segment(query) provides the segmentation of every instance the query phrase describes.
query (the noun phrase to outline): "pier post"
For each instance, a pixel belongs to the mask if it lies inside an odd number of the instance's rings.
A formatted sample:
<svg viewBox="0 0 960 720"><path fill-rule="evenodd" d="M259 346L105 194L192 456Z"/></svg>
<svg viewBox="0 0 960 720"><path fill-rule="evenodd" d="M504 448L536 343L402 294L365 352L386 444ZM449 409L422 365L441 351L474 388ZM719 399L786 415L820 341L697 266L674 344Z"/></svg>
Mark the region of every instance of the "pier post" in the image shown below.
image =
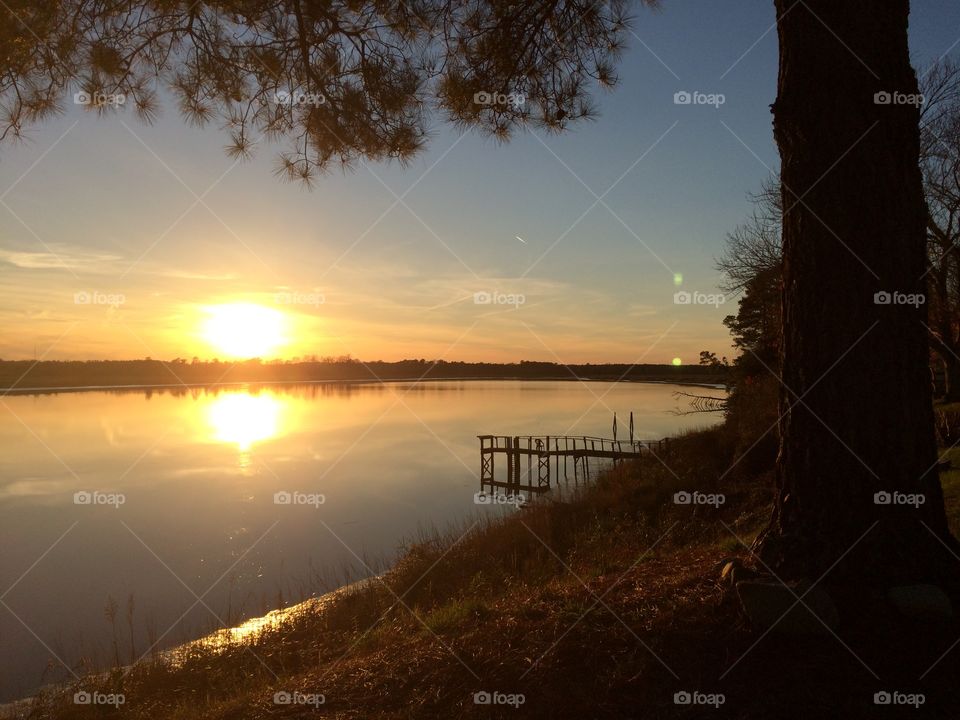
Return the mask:
<svg viewBox="0 0 960 720"><path fill-rule="evenodd" d="M514 483L518 485L520 484L520 440L519 436L514 436L513 441L513 450L512 459L514 466Z"/></svg>
<svg viewBox="0 0 960 720"><path fill-rule="evenodd" d="M532 453L531 453L533 442L531 437L527 437L527 464L526 485L532 485Z"/></svg>
<svg viewBox="0 0 960 720"><path fill-rule="evenodd" d="M646 441L634 440L625 448L626 441L586 436L501 436L479 435L481 456L480 471L481 483L494 482L515 491L521 488L534 492L551 488L553 476L560 481L560 458L563 457L563 477L566 482L570 480L568 458L573 458L573 481L578 484L582 478L585 482L591 479L590 458L600 459L602 468L609 459L614 467L622 466L627 458L644 457L650 454L667 456L673 454L674 449L668 439ZM506 478L504 483L500 484L495 476L495 456L502 453L505 457ZM522 454L527 456L526 474L521 470Z"/></svg>

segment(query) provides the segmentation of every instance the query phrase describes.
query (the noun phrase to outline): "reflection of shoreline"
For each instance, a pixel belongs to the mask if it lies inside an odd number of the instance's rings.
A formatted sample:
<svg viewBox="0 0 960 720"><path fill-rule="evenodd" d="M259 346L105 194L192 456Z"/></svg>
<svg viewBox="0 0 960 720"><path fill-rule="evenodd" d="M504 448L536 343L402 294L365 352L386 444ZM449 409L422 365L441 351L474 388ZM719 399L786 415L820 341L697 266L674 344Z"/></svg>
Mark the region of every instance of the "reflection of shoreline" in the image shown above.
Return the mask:
<svg viewBox="0 0 960 720"><path fill-rule="evenodd" d="M282 387L349 386L376 386L414 383L422 385L430 383L483 382L584 382L671 385L690 387L706 387L716 389L725 389L726 385L714 382L714 376L707 380L660 378L630 379L575 377L568 375L561 377L475 377L425 378L417 377L384 379L326 380L237 381L210 383L185 383L65 386L61 387L0 388L0 397L11 395L39 395L87 392L156 392L160 394L185 394L189 391L208 389L212 390L247 389L255 391L261 388Z"/></svg>

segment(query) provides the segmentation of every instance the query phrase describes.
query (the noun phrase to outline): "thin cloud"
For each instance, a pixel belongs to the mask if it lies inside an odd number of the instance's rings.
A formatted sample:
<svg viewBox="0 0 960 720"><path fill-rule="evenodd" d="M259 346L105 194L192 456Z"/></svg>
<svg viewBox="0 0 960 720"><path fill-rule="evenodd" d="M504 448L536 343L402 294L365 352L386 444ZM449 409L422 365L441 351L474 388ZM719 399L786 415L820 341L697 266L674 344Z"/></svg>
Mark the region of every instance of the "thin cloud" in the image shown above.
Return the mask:
<svg viewBox="0 0 960 720"><path fill-rule="evenodd" d="M213 273L205 273L193 271L170 269L172 270L166 270L147 273L163 277L192 280L211 281L229 281L238 279L239 275L232 273L225 273L221 274Z"/></svg>
<svg viewBox="0 0 960 720"><path fill-rule="evenodd" d="M51 251L38 252L34 251L20 251L4 249L0 249L0 261L19 268L43 270L48 269L64 269L105 272L109 271L110 267L122 258L117 255L102 253L92 253L73 250L60 246L51 246Z"/></svg>

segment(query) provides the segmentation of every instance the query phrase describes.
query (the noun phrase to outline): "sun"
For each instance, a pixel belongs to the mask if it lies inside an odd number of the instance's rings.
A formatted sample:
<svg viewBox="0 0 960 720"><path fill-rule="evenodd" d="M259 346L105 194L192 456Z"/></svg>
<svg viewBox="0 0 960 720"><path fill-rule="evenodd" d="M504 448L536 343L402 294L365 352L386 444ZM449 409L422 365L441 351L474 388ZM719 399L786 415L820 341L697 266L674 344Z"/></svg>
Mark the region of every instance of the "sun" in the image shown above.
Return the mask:
<svg viewBox="0 0 960 720"><path fill-rule="evenodd" d="M250 303L232 303L205 307L207 317L203 323L201 334L211 346L229 357L246 359L265 356L287 341L284 334L286 322L283 314L276 310Z"/></svg>

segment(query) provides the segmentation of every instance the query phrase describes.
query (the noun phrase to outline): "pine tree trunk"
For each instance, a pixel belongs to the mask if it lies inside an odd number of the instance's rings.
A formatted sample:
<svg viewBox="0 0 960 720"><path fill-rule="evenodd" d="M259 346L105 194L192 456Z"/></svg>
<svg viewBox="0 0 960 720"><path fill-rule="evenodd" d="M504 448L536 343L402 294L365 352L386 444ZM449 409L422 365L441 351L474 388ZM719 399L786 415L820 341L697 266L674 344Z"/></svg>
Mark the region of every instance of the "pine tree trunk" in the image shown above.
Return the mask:
<svg viewBox="0 0 960 720"><path fill-rule="evenodd" d="M842 0L775 0L779 19L780 69L777 100L773 108L775 136L782 158L784 264L781 445L777 471L778 496L771 524L758 541L761 558L786 576L816 579L838 561L827 581L887 585L934 579L960 571L960 564L944 555L942 540L951 544L936 465L925 304L876 304L876 293L924 294L926 213L919 167L919 110L914 104L876 104L876 92L917 94L917 80L909 61L907 35L909 0ZM875 504L877 492L923 495L923 505Z"/></svg>
<svg viewBox="0 0 960 720"><path fill-rule="evenodd" d="M960 401L960 360L955 354L960 348L950 348L951 352L943 353L943 358L945 369L945 380L946 390L944 400L946 402L956 402Z"/></svg>

